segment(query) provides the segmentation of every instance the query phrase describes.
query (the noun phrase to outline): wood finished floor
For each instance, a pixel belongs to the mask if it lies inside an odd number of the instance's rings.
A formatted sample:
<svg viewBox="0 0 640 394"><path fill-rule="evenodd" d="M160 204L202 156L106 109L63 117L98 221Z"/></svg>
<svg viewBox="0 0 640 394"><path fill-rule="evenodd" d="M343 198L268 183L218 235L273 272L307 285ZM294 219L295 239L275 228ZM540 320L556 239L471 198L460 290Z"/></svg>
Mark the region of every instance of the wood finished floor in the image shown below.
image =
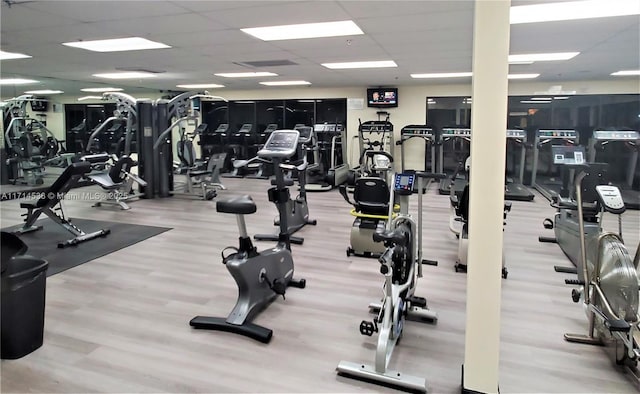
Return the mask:
<svg viewBox="0 0 640 394"><path fill-rule="evenodd" d="M350 209L337 191L309 194L311 215L319 224L302 229L306 244L294 247L296 276L307 278L307 289L290 289L285 301L277 300L255 321L274 330L274 338L268 346L228 333L191 330L187 322L195 315L227 316L236 299L236 285L219 259L221 248L238 243L235 217L215 212L215 202L175 198L133 202L131 211L91 207L88 201L69 201L64 205L71 217L173 227L171 231L48 278L44 347L19 360L1 362L2 392L74 393L115 392L391 392L386 388L337 376L334 369L340 360L372 363L376 337L362 337L357 330L361 320L368 317L367 304L379 298L382 282L376 260L345 256L351 223ZM584 332L587 322L580 306L571 302L570 287L563 284L566 275L554 273L553 265L569 263L556 245L538 243L543 218L554 214L546 200L537 194L535 203L514 202L505 231L505 251L510 278L503 280L500 387L502 393L637 392L633 385L613 366L601 348L568 343L561 336L566 332ZM466 275L453 272L458 242L448 228L448 197L437 195L433 185L425 201L424 258L439 259L439 267L425 267L425 277L420 281L417 294L428 299L430 307L440 314L437 325L408 322L390 366L406 373L426 377L430 393L458 393L464 350ZM267 183L259 180L223 179L228 188L217 197L251 193L258 206L258 212L246 218L250 234L276 231L271 222L277 212L266 196ZM624 214L626 238L634 252L639 238L640 214L635 210ZM21 223L18 201L1 202L1 226Z"/></svg>

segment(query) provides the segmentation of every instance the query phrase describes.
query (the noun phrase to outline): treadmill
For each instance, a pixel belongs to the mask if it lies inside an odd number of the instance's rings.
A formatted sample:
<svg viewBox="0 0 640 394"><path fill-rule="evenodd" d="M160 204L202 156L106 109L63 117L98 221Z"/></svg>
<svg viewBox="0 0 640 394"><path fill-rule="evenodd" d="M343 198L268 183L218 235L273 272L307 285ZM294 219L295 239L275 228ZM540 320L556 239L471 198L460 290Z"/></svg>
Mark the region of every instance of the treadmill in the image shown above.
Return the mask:
<svg viewBox="0 0 640 394"><path fill-rule="evenodd" d="M317 170L322 172L321 177L308 176L306 187L307 191L328 191L346 182L349 172L349 167L345 160L347 156L346 149L346 131L342 124L338 123L320 123L314 125L313 130L317 139L317 147L315 157L319 166Z"/></svg>
<svg viewBox="0 0 640 394"><path fill-rule="evenodd" d="M640 191L633 189L634 176L635 176L640 144L640 133L632 130L594 130L588 145L588 158L589 162L595 162L597 157L599 162L608 162L611 166L615 166L618 170L609 172L609 175L620 174L625 176L611 179L612 183L619 188L625 205L629 209L637 210L640 209ZM627 161L626 171L623 171L618 165L613 163L619 157L621 162ZM601 157L604 153L608 154L604 161ZM598 152L603 152L598 156ZM627 155L624 148L626 148Z"/></svg>
<svg viewBox="0 0 640 394"><path fill-rule="evenodd" d="M534 195L523 183L525 166L526 146L527 135L525 130L519 129L506 129L507 146L506 151L506 168L512 167L511 176L507 175L505 186L505 199L513 201L533 201ZM509 158L513 156L509 154L514 152L514 148L511 147L519 148L519 155L515 151L518 163L514 162L517 160L511 160L512 166L509 166L510 162ZM514 176L517 172L517 177Z"/></svg>
<svg viewBox="0 0 640 394"><path fill-rule="evenodd" d="M401 129L401 136L399 140L395 142L395 145L399 145L401 150L401 168L403 173L407 170L405 158L407 153L405 152L408 141L412 139L419 139L423 140L424 146L424 171L436 172L436 158L435 147L436 139L434 130L426 125L407 125ZM417 192L418 185L414 183L414 192ZM427 186L425 184L423 192L426 190Z"/></svg>
<svg viewBox="0 0 640 394"><path fill-rule="evenodd" d="M460 153L465 151L464 147L466 146L466 153L459 161L465 160L470 154L471 128L460 128L454 127L452 128L443 128L440 133L439 139L438 166L440 172L444 173L444 144L449 141L451 141L453 151L455 151L456 143L460 145ZM455 195L460 196L463 192L465 185L469 182L466 176L457 176L461 174L456 171L456 177L453 181L453 186ZM438 190L440 195L450 195L451 191L452 181L451 177L441 179Z"/></svg>
<svg viewBox="0 0 640 394"><path fill-rule="evenodd" d="M578 145L578 133L573 129L540 129L536 131L534 145L533 166L531 171L531 186L541 193L544 197L550 201L556 196L558 196L562 187L561 171L559 167L553 164L553 160L551 151L551 146L566 145ZM540 153L541 149L548 151L549 155L547 160L548 166L546 174L542 174L539 170L540 158Z"/></svg>

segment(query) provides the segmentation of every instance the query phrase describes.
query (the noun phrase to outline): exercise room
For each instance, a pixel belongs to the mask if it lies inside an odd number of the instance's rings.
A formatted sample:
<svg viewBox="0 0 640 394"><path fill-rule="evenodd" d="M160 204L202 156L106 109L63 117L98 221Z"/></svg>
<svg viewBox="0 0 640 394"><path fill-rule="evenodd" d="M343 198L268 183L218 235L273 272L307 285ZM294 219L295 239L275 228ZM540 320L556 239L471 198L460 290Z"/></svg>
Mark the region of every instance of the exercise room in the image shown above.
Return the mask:
<svg viewBox="0 0 640 394"><path fill-rule="evenodd" d="M5 393L635 393L640 390L640 8L639 0L203 1L75 1L3 0L0 4L0 107L3 113L0 152L0 341L0 388Z"/></svg>

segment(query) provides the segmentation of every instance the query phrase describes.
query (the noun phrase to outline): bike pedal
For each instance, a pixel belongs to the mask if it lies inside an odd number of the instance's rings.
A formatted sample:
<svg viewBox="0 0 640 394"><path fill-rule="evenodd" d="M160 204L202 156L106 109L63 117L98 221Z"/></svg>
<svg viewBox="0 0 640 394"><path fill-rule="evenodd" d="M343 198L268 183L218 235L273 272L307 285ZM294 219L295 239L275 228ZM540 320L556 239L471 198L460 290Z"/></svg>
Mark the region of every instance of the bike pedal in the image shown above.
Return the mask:
<svg viewBox="0 0 640 394"><path fill-rule="evenodd" d="M580 280L574 279L566 279L565 282L565 284L570 285L579 285L584 286L585 284L585 282Z"/></svg>
<svg viewBox="0 0 640 394"><path fill-rule="evenodd" d="M374 322L367 321L363 320L360 325L360 328L359 328L361 335L372 336L374 332L377 332L377 327Z"/></svg>

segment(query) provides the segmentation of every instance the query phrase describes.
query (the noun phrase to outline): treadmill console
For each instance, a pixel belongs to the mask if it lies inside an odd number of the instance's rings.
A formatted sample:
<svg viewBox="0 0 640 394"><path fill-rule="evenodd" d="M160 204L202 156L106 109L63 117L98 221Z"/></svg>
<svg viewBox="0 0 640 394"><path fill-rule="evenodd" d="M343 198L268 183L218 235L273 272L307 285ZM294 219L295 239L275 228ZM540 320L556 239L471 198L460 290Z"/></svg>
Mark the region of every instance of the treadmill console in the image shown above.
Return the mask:
<svg viewBox="0 0 640 394"><path fill-rule="evenodd" d="M394 191L401 195L405 195L412 194L414 187L415 178L415 174L411 173L401 173L395 174L394 183Z"/></svg>
<svg viewBox="0 0 640 394"><path fill-rule="evenodd" d="M225 123L223 123L219 125L214 132L215 133L225 133L228 131L228 127L229 125Z"/></svg>
<svg viewBox="0 0 640 394"><path fill-rule="evenodd" d="M292 156L296 153L300 134L297 130L277 130L272 132L264 146L258 153L259 157L268 159L273 158L288 158Z"/></svg>
<svg viewBox="0 0 640 394"><path fill-rule="evenodd" d="M562 139L573 140L577 139L577 132L572 129L564 129L560 130L550 129L539 129L537 133L538 138L551 139L555 138Z"/></svg>
<svg viewBox="0 0 640 394"><path fill-rule="evenodd" d="M521 129L507 129L506 132L506 138L511 139L515 139L526 140L526 131Z"/></svg>
<svg viewBox="0 0 640 394"><path fill-rule="evenodd" d="M278 129L278 124L268 124L263 133L270 133Z"/></svg>
<svg viewBox="0 0 640 394"><path fill-rule="evenodd" d="M565 146L561 145L557 146L555 144L552 148L553 164L558 165L580 165L585 163L585 148L582 146Z"/></svg>
<svg viewBox="0 0 640 394"><path fill-rule="evenodd" d="M471 137L471 129L469 128L443 128L441 132L441 136L444 137Z"/></svg>
<svg viewBox="0 0 640 394"><path fill-rule="evenodd" d="M209 126L205 123L202 123L198 125L194 131L194 134L200 135L205 133L208 127Z"/></svg>
<svg viewBox="0 0 640 394"><path fill-rule="evenodd" d="M364 134L365 132L370 133L377 132L375 133L392 132L393 130L393 123L386 121L367 121L360 124L359 131Z"/></svg>
<svg viewBox="0 0 640 394"><path fill-rule="evenodd" d="M404 127L401 131L401 135L409 137L410 136L421 136L431 138L433 138L434 133L432 128L425 125L409 125Z"/></svg>
<svg viewBox="0 0 640 394"><path fill-rule="evenodd" d="M317 133L335 133L342 132L343 130L343 125L341 124L332 124L324 123L322 124L315 124L314 127L314 131Z"/></svg>
<svg viewBox="0 0 640 394"><path fill-rule="evenodd" d="M610 185L597 185L596 189L601 204L606 211L615 214L622 214L626 210L622 196L620 191L618 187Z"/></svg>
<svg viewBox="0 0 640 394"><path fill-rule="evenodd" d="M637 131L627 130L595 130L593 134L592 138L596 140L611 141L635 141L640 140L640 135Z"/></svg>
<svg viewBox="0 0 640 394"><path fill-rule="evenodd" d="M242 125L242 126L238 131L239 134L250 134L252 130L253 126L251 123L246 123Z"/></svg>

